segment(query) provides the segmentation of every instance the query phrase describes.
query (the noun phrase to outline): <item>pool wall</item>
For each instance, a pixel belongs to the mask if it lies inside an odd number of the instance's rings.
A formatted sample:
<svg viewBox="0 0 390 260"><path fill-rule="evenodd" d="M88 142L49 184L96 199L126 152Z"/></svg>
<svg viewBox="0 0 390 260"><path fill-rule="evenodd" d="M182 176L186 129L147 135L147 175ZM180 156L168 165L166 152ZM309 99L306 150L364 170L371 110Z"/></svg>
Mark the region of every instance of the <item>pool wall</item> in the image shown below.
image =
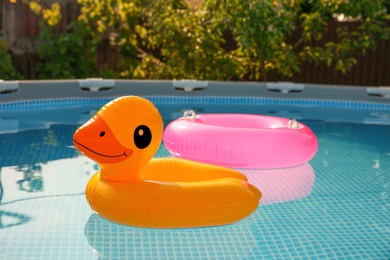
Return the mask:
<svg viewBox="0 0 390 260"><path fill-rule="evenodd" d="M361 101L379 103L390 103L390 88L386 87L382 88L334 85L305 84L286 82L222 82L218 81L168 80L164 81L158 80L116 80L87 79L83 80L52 80L30 81L6 81L0 82L0 103L24 100L72 98L90 98L115 97L125 95L154 96L176 96L201 97L205 96L250 97L278 98L279 99L311 99L334 100L346 100Z"/></svg>

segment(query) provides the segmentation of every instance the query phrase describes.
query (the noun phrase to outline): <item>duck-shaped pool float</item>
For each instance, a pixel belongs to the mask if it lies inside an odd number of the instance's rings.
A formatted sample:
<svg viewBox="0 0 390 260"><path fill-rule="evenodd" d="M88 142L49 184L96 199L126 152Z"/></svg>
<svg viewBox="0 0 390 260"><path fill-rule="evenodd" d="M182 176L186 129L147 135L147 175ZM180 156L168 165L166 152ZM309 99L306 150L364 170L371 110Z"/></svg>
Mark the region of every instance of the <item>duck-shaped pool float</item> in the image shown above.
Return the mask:
<svg viewBox="0 0 390 260"><path fill-rule="evenodd" d="M248 182L246 177L240 173L231 169L174 158L166 158L152 159L159 147L162 140L163 130L163 121L157 108L149 100L136 96L124 96L111 101L104 106L86 123L76 131L73 138L74 144L82 154L97 162L101 169L91 177L86 188L86 197L92 209L98 214L107 220L121 224L140 227L157 228L178 228L215 226L234 223L250 215L258 206L261 195L260 191Z"/></svg>

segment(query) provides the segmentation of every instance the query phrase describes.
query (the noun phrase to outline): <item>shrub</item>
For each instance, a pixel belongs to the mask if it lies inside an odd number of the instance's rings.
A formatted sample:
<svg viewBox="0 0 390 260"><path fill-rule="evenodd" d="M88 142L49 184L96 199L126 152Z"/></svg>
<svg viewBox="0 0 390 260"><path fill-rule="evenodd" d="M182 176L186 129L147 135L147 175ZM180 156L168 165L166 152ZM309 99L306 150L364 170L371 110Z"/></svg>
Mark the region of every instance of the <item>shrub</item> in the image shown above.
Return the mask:
<svg viewBox="0 0 390 260"><path fill-rule="evenodd" d="M19 79L22 77L21 76L14 67L13 64L11 55L7 52L6 44L4 40L1 38L0 39L0 79L3 80L10 80Z"/></svg>
<svg viewBox="0 0 390 260"><path fill-rule="evenodd" d="M220 79L224 80L237 79L266 80L269 73L276 73L282 76L290 76L300 70L300 64L304 61L323 63L345 73L356 63L356 56L375 48L376 40L389 38L389 29L387 25L389 18L384 1L355 0L353 4L343 0L321 1L304 1L276 0L272 1L234 0L229 1L213 0L205 0L200 4L193 6L191 1L167 0L153 1L149 3L142 1L127 2L122 0L112 1L95 1L93 5L87 0L78 0L82 7L82 18L91 24L91 30L103 33L110 30L118 33L117 41L121 43L120 51L125 58L132 60L121 74L128 77L151 78L181 78ZM328 33L329 24L342 17L347 21L357 22L356 28L340 26L337 32L336 41L324 40L324 35ZM234 44L226 45L227 35L231 35ZM130 4L131 8L125 6Z"/></svg>
<svg viewBox="0 0 390 260"><path fill-rule="evenodd" d="M88 37L88 30L81 24L72 23L68 25L68 32L59 34L55 33L53 27L47 26L42 26L41 32L39 36L40 41L43 42L37 49L38 62L36 64L36 74L39 79L63 79L82 78L98 76L98 73L96 67L96 59L97 43Z"/></svg>

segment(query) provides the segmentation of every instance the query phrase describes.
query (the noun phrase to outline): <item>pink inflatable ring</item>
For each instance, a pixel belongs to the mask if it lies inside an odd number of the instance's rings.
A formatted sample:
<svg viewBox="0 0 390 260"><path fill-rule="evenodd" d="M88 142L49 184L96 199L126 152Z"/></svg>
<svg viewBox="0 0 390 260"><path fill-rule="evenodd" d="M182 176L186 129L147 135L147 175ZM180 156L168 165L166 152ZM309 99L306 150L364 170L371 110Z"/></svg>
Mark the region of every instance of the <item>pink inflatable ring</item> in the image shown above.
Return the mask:
<svg viewBox="0 0 390 260"><path fill-rule="evenodd" d="M170 123L166 128L163 138L165 146L170 153L177 157L212 164L235 168L251 168L264 169L292 167L306 163L315 156L318 146L317 139L312 130L305 125L296 121L278 117L246 114L210 114L196 115L193 110L184 112L184 116Z"/></svg>

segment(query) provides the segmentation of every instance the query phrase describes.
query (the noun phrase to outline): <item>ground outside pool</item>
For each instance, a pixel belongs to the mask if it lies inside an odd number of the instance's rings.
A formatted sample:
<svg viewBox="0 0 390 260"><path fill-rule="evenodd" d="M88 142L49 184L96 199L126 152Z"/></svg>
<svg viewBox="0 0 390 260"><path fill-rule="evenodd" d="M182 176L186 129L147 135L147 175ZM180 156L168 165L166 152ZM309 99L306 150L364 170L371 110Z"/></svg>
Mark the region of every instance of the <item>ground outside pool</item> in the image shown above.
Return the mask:
<svg viewBox="0 0 390 260"><path fill-rule="evenodd" d="M335 100L279 99L255 97L181 97L144 95L158 106L165 125L183 115L184 111L192 109L198 113L240 113L261 114L293 118L309 126L315 133L318 139L319 148L314 158L306 164L292 168L263 170L255 169L240 170L263 191L263 198L257 210L246 219L231 225L216 227L189 229L146 229L122 226L108 222L92 212L85 198L84 190L88 180L97 169L96 164L73 149L72 138L74 131L85 122L103 105L112 98L103 97L90 99L80 98L0 103L0 259L390 259L390 107L389 103L378 103ZM171 156L162 144L155 157L166 157Z"/></svg>

